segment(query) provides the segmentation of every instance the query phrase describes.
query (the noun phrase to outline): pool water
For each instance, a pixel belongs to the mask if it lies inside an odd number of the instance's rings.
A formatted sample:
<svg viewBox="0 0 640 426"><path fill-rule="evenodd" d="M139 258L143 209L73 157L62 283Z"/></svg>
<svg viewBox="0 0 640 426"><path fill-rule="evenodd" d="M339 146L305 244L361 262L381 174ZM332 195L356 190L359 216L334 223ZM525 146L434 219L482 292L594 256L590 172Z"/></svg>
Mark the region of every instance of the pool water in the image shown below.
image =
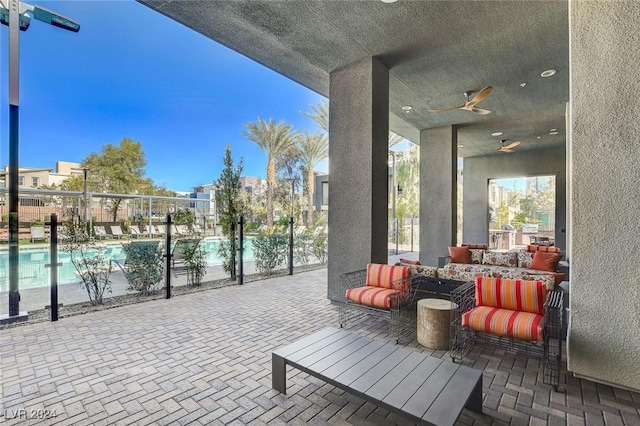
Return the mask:
<svg viewBox="0 0 640 426"><path fill-rule="evenodd" d="M50 281L49 274L49 267L44 266L50 264L50 254L48 248L21 248L19 254L19 266L20 288L25 289L49 286ZM79 281L69 253L58 251L58 262L62 264L58 269L59 273L59 284L73 283ZM211 266L218 266L223 264L218 254L219 240L204 240L201 244L206 254L207 264ZM0 255L0 292L5 292L9 290L8 277L8 250L1 250ZM124 261L125 255L121 244L109 245L105 251L106 256L113 260ZM243 259L249 261L253 259L251 239L244 241L244 248ZM114 265L115 271L119 267Z"/></svg>

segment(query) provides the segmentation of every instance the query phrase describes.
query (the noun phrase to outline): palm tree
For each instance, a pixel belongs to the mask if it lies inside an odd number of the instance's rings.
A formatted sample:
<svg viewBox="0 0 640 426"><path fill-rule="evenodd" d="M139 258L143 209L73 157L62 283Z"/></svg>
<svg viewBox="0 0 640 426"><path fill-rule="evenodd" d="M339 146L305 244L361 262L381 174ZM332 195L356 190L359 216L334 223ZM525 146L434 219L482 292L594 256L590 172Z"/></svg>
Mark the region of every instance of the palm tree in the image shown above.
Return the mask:
<svg viewBox="0 0 640 426"><path fill-rule="evenodd" d="M393 147L394 146L403 141L405 139L401 136L389 131L388 144L389 148Z"/></svg>
<svg viewBox="0 0 640 426"><path fill-rule="evenodd" d="M307 174L306 184L307 196L307 227L312 226L312 215L313 197L315 188L314 171L314 167L322 160L328 158L328 140L325 134L317 133L312 135L307 131L296 135L296 140L300 153L300 157Z"/></svg>
<svg viewBox="0 0 640 426"><path fill-rule="evenodd" d="M267 227L271 228L273 225L273 200L276 181L276 171L275 162L276 158L284 152L288 151L294 143L291 133L292 126L287 124L283 120L276 124L274 119L270 118L268 124L259 116L256 122L244 124L246 129L243 133L248 139L260 147L267 156L267 198L266 202L267 218Z"/></svg>
<svg viewBox="0 0 640 426"><path fill-rule="evenodd" d="M329 130L329 105L327 100L323 99L320 104L314 105L310 105L312 112L301 111L302 114L313 120L317 123L318 127L326 132L330 131ZM388 144L389 147L392 147L405 140L402 136L398 135L391 131L389 131Z"/></svg>
<svg viewBox="0 0 640 426"><path fill-rule="evenodd" d="M327 100L323 99L318 105L310 105L312 112L301 111L302 114L315 121L320 128L326 132L330 131L329 130L329 105Z"/></svg>

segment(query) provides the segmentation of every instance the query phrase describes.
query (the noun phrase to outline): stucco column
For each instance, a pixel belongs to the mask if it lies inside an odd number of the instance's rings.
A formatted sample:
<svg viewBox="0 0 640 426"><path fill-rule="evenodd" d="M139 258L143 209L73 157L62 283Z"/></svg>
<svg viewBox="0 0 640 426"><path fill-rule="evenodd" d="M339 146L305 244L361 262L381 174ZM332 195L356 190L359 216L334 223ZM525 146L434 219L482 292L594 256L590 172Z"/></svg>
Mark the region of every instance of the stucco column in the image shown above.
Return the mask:
<svg viewBox="0 0 640 426"><path fill-rule="evenodd" d="M640 3L636 1L622 1L608 2L571 0L569 4L571 85L570 114L571 118L570 167L572 190L571 215L571 288L568 351L568 369L577 375L603 382L640 390L640 262L640 221L637 214L640 203L640 131L639 110L640 79L638 75L640 60Z"/></svg>
<svg viewBox="0 0 640 426"><path fill-rule="evenodd" d="M387 263L388 176L387 155L388 150L389 94L389 82L388 69L375 58L369 58L330 73L329 134L329 185L328 296L330 300L344 301L344 292L340 290L339 277L341 273L364 269L367 263Z"/></svg>
<svg viewBox="0 0 640 426"><path fill-rule="evenodd" d="M437 128L420 131L420 180L421 184L420 199L420 260L422 264L437 266L438 262L438 257L448 255L448 246L456 244L457 222L457 132L456 126Z"/></svg>

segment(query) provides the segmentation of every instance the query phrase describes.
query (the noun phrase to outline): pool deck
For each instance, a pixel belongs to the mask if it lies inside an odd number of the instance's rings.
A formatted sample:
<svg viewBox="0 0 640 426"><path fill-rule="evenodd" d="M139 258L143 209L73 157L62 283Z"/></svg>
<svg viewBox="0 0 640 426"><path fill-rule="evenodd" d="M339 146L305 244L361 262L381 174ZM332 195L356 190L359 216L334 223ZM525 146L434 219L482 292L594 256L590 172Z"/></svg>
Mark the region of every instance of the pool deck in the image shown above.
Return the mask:
<svg viewBox="0 0 640 426"><path fill-rule="evenodd" d="M0 330L0 351L2 414L6 424L107 425L151 424L274 425L286 424L337 425L407 425L405 420L295 369L288 371L288 393L284 395L271 389L271 351L338 322L338 307L327 300L326 268L314 271L164 299L64 318L59 321L26 325ZM560 394L542 382L539 360L510 355L498 350L476 347L464 362L467 366L483 370L483 415L464 410L457 425L640 425L640 394L564 375L562 381L568 392ZM388 341L386 324L382 320L366 318L350 325L349 330L376 339ZM409 349L448 359L448 352L425 349L414 340L400 342ZM22 415L50 415L47 420L16 418Z"/></svg>

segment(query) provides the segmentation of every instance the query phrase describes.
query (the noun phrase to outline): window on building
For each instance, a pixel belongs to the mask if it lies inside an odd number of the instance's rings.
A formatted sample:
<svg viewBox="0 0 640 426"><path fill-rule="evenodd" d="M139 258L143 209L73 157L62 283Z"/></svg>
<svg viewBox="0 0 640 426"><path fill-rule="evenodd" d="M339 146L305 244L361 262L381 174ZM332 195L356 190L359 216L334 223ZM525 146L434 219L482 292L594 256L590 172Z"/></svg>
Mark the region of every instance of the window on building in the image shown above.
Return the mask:
<svg viewBox="0 0 640 426"><path fill-rule="evenodd" d="M322 182L322 205L328 205L328 182Z"/></svg>
<svg viewBox="0 0 640 426"><path fill-rule="evenodd" d="M19 176L18 180L18 184L21 186L25 185L24 184L25 179L24 176Z"/></svg>
<svg viewBox="0 0 640 426"><path fill-rule="evenodd" d="M33 177L32 180L32 185L33 187L37 187L39 184L39 178L37 177Z"/></svg>

